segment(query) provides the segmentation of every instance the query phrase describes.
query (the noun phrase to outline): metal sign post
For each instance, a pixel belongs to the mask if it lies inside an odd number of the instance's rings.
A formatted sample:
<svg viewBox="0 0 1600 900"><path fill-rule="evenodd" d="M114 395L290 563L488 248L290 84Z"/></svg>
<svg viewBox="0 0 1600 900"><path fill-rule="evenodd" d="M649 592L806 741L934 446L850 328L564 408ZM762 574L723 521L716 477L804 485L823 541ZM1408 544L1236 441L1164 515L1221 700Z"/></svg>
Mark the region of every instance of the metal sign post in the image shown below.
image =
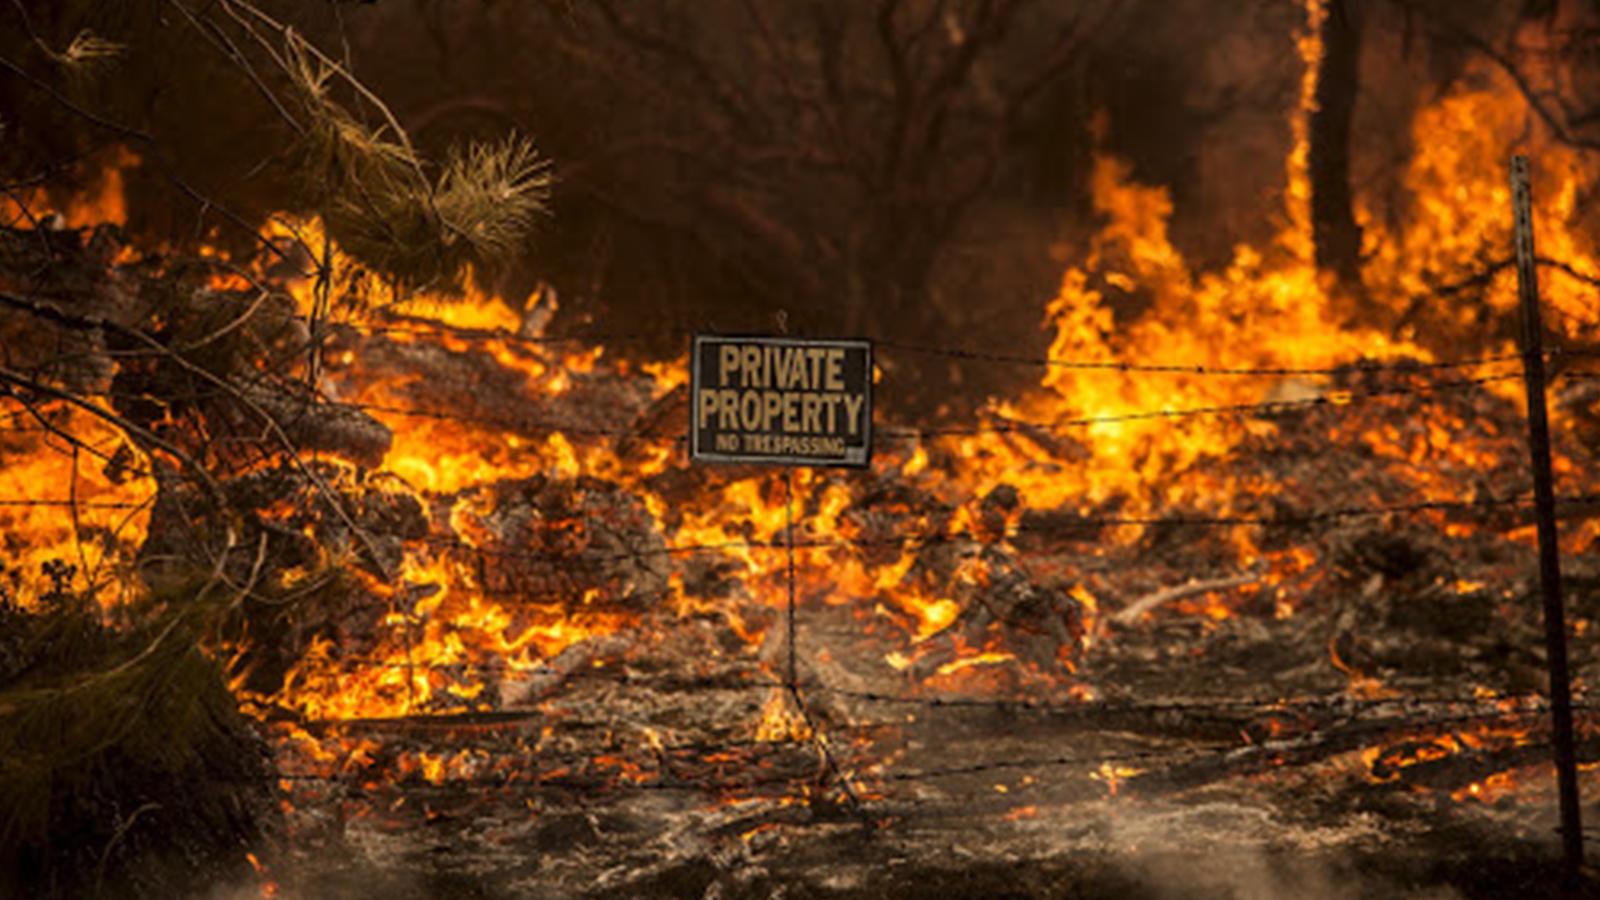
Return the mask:
<svg viewBox="0 0 1600 900"><path fill-rule="evenodd" d="M1546 639L1555 762L1557 771L1562 843L1568 878L1577 878L1583 859L1583 841L1577 784L1574 733L1551 464L1551 454L1545 393L1545 376L1527 158L1518 154L1511 159L1510 175L1513 201L1516 260L1522 320L1522 348L1525 376L1528 419Z"/></svg>
<svg viewBox="0 0 1600 900"><path fill-rule="evenodd" d="M825 340L767 336L694 335L690 353L689 457L692 462L745 463L785 466L869 466L871 453L873 364L871 343L861 340ZM820 753L828 775L836 781L849 806L869 829L873 824L808 708L800 686L797 621L795 478L790 470L783 473L785 516L783 547L787 558L786 654L782 686Z"/></svg>

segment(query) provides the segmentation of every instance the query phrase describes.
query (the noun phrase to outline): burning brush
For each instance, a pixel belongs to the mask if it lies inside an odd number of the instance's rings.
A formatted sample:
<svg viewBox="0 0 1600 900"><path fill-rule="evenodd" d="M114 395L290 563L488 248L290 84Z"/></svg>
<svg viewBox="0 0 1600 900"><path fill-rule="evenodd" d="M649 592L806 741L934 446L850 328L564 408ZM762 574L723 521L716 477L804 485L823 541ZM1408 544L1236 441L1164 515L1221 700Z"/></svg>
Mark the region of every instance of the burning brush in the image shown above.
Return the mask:
<svg viewBox="0 0 1600 900"><path fill-rule="evenodd" d="M1320 270L1312 247L1307 159L1314 78L1301 84L1281 233L1208 271L1191 265L1168 233L1173 200L1102 150L1087 179L1101 227L1046 306L1047 356L886 340L873 349L1040 370L1038 384L952 423L870 412L865 387L893 388L892 367L862 361L828 408L847 413L862 468L754 469L742 453L833 454L843 442L724 441L725 466L691 466L696 384L687 361L646 362L625 343L549 335L555 290L499 297L487 273L525 243L548 198L549 168L525 140L471 145L430 166L384 104L339 62L252 5L229 0L230 21L271 60L273 109L297 135L303 211L268 216L247 253L132 243L120 232L122 174L147 165L130 149L108 154L98 187L71 201L32 190L0 205L1 386L0 783L19 877L65 895L139 853L225 857L279 828L391 828L523 818L484 840L576 851L551 866L584 866L602 839L644 840L648 815L760 848L791 827L881 827L939 807L1025 829L1061 810L1313 769L1468 804L1501 802L1542 757L1529 550L1517 351L1498 324L1510 309L1502 154L1524 127L1515 83L1487 68L1418 111L1407 215L1390 220L1356 204L1366 242L1357 291ZM1572 344L1594 341L1600 264L1577 207L1600 170L1574 147L1539 146L1544 247L1563 261L1547 298ZM1574 353L1556 385L1556 470L1583 631L1592 627L1595 396ZM725 423L823 420L823 405L766 398L774 383L807 381L793 372L762 377L705 405ZM1588 720L1578 734L1585 761L1600 757ZM21 865L52 845L55 865ZM79 818L97 827L64 841Z"/></svg>

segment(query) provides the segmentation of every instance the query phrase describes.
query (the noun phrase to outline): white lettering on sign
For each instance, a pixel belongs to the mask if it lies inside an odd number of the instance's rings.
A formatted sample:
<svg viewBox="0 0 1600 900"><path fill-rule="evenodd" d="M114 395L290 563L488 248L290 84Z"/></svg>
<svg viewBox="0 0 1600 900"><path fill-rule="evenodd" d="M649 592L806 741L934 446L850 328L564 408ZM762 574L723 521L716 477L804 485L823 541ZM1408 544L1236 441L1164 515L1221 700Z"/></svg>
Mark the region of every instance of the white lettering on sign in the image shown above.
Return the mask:
<svg viewBox="0 0 1600 900"><path fill-rule="evenodd" d="M872 366L870 343L859 341L698 335L691 348L691 456L696 460L828 465L865 465L870 456Z"/></svg>

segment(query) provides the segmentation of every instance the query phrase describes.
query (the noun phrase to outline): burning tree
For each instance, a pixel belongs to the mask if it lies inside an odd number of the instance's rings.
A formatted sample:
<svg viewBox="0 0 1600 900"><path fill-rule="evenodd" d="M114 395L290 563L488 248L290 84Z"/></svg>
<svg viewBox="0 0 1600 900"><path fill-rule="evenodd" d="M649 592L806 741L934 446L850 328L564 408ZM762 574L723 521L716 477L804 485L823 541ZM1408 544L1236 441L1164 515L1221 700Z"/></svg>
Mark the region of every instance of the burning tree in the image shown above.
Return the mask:
<svg viewBox="0 0 1600 900"><path fill-rule="evenodd" d="M376 488L358 493L352 470L317 461L320 452L375 465L391 442L386 427L360 410L327 403L320 372L331 316L425 292L444 300L459 295L467 278L520 250L541 211L549 182L547 165L521 137L464 146L436 168L423 160L387 107L340 63L252 4L231 2L205 12L172 5L205 39L225 48L230 64L262 91L286 128L302 203L325 226L315 238L291 221L255 239L262 264L302 269L303 299L286 294L282 282L204 247L184 244L140 255L105 217L109 208L50 213L49 187L65 162L16 157L7 178L0 274L8 455L39 451L27 465L6 464L9 501L26 509L15 525L0 603L7 620L0 727L7 762L0 774L7 878L16 892L71 894L100 884L112 859L169 858L176 878L226 863L271 820L265 747L242 719L224 679L238 678L238 660L295 651L316 611L351 599L351 569L385 582L396 576L396 532L373 530L420 514ZM60 47L43 27L73 20L59 9L45 23L18 4L28 56L3 60L16 88L99 137L123 142L105 176L117 205L121 168L152 158L182 193L236 227L243 221L184 181L154 137L101 116L75 99L129 49L84 27ZM284 504L298 501L314 514L298 523ZM213 659L228 652L241 654L227 675ZM117 512L96 522L79 517L92 508ZM359 116L336 99L342 92L364 107Z"/></svg>

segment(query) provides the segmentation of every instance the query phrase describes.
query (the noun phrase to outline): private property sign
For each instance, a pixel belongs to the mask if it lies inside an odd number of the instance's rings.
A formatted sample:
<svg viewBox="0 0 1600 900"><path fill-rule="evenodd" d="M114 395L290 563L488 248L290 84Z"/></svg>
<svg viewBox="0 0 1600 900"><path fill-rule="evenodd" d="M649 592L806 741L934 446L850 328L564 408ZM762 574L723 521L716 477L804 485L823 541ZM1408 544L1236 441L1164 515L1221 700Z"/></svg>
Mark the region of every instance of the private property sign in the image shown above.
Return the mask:
<svg viewBox="0 0 1600 900"><path fill-rule="evenodd" d="M824 466L866 466L870 458L872 365L871 344L865 341L695 335L691 350L691 386L690 457L698 461Z"/></svg>

